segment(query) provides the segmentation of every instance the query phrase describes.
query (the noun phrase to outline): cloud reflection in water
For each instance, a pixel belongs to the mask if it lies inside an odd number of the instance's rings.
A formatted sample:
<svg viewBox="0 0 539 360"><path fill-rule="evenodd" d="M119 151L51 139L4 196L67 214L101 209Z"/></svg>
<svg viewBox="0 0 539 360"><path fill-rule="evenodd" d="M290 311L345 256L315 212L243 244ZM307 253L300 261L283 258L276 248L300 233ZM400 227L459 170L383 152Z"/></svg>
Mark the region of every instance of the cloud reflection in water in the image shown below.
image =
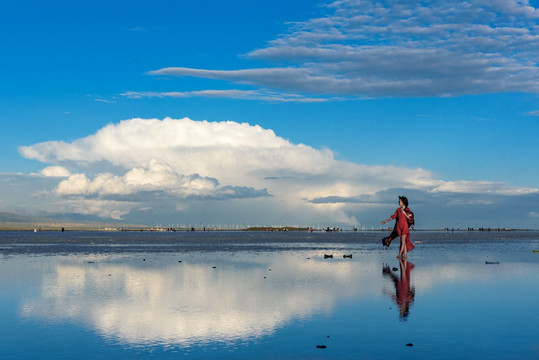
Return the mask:
<svg viewBox="0 0 539 360"><path fill-rule="evenodd" d="M68 262L56 265L43 274L41 292L37 297L25 299L21 307L22 317L45 319L52 322L65 321L81 322L106 338L133 346L160 344L188 346L195 343L222 342L267 336L294 320L300 321L316 314L330 312L338 299L366 294L380 294L379 263L361 263L337 259L325 262L318 254L311 258L281 253L260 256L254 255L248 259L224 254L189 262L178 263L177 256L160 256L143 261L113 259L105 262L89 263L78 258L71 258ZM358 280L360 273L373 275Z"/></svg>

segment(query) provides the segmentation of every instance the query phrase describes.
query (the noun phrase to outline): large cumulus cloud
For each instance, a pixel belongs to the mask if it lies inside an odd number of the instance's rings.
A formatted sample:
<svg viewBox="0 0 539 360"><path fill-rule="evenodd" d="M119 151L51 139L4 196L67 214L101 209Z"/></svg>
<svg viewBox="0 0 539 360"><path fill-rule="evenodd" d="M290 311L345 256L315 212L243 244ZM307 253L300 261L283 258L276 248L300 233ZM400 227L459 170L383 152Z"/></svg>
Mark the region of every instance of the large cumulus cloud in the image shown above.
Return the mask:
<svg viewBox="0 0 539 360"><path fill-rule="evenodd" d="M370 166L338 160L329 149L316 149L303 144L295 144L278 136L271 130L245 123L196 121L189 119L137 119L107 125L92 135L70 142L52 141L19 148L22 155L51 165L42 170L41 176L57 179L56 186L40 194L58 199L64 211L120 219L137 213L147 220L149 215L174 217L196 223L203 222L266 224L321 224L334 223L355 225L361 222L357 215L366 216L362 211L372 205L386 210L389 203L393 206L396 191L421 191L415 198L424 198L426 194L487 194L501 196L515 196L538 193L536 189L510 187L506 184L490 182L446 181L437 178L428 170L387 166ZM393 193L392 197L379 195L385 192Z"/></svg>

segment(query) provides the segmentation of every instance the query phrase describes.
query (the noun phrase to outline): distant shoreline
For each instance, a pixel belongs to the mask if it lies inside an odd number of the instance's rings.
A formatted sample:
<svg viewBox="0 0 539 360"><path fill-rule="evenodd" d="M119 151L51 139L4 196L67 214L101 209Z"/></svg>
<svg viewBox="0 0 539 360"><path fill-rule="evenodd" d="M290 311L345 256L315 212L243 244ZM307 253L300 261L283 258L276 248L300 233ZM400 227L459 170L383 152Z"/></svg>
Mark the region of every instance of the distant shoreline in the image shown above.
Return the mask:
<svg viewBox="0 0 539 360"><path fill-rule="evenodd" d="M327 230L327 227L320 228L298 227L287 226L279 227L259 227L237 228L196 227L158 227L139 225L116 226L112 225L99 226L85 225L68 225L64 226L58 225L28 225L0 224L0 232L72 232L76 231L83 232L93 232L97 231L106 232L231 232L235 231L264 232L326 232L345 233L386 232L392 228L372 229L349 229ZM412 232L457 232L461 233L470 232L500 232L523 231L539 231L539 229L499 228L447 229L435 229L425 228L423 229L411 229Z"/></svg>

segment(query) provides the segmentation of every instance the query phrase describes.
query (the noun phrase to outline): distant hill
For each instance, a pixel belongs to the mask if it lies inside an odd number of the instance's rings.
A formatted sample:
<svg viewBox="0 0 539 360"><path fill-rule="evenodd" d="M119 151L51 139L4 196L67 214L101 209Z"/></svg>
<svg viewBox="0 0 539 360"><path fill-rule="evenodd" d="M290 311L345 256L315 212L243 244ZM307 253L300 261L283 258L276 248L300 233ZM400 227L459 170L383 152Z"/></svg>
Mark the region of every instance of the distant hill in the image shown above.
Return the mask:
<svg viewBox="0 0 539 360"><path fill-rule="evenodd" d="M11 211L0 211L0 230L31 230L36 228L45 229L61 229L62 227L66 229L85 229L120 228L124 227L125 228L145 227L144 225L130 224L125 224L117 222L92 219L72 219L64 217L60 218L51 217L26 215Z"/></svg>
<svg viewBox="0 0 539 360"><path fill-rule="evenodd" d="M54 222L55 220L50 218L40 217L36 217L18 214L19 213L4 211L0 211L0 222L7 223L24 223L47 222Z"/></svg>

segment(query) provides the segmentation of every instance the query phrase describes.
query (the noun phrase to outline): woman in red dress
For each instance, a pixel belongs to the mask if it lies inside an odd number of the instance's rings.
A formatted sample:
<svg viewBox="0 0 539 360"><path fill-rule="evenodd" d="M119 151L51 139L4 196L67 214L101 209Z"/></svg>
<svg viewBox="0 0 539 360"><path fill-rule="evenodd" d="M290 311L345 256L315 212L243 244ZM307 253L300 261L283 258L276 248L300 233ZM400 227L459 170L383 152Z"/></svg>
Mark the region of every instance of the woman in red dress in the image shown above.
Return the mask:
<svg viewBox="0 0 539 360"><path fill-rule="evenodd" d="M401 245L399 253L396 258L402 257L407 258L407 252L412 250L414 246L409 239L410 238L409 225L413 218L413 214L408 207L408 202L407 198L403 196L399 196L399 207L391 217L386 220L382 221L382 225L392 220L396 219L395 229L398 235L401 239Z"/></svg>

